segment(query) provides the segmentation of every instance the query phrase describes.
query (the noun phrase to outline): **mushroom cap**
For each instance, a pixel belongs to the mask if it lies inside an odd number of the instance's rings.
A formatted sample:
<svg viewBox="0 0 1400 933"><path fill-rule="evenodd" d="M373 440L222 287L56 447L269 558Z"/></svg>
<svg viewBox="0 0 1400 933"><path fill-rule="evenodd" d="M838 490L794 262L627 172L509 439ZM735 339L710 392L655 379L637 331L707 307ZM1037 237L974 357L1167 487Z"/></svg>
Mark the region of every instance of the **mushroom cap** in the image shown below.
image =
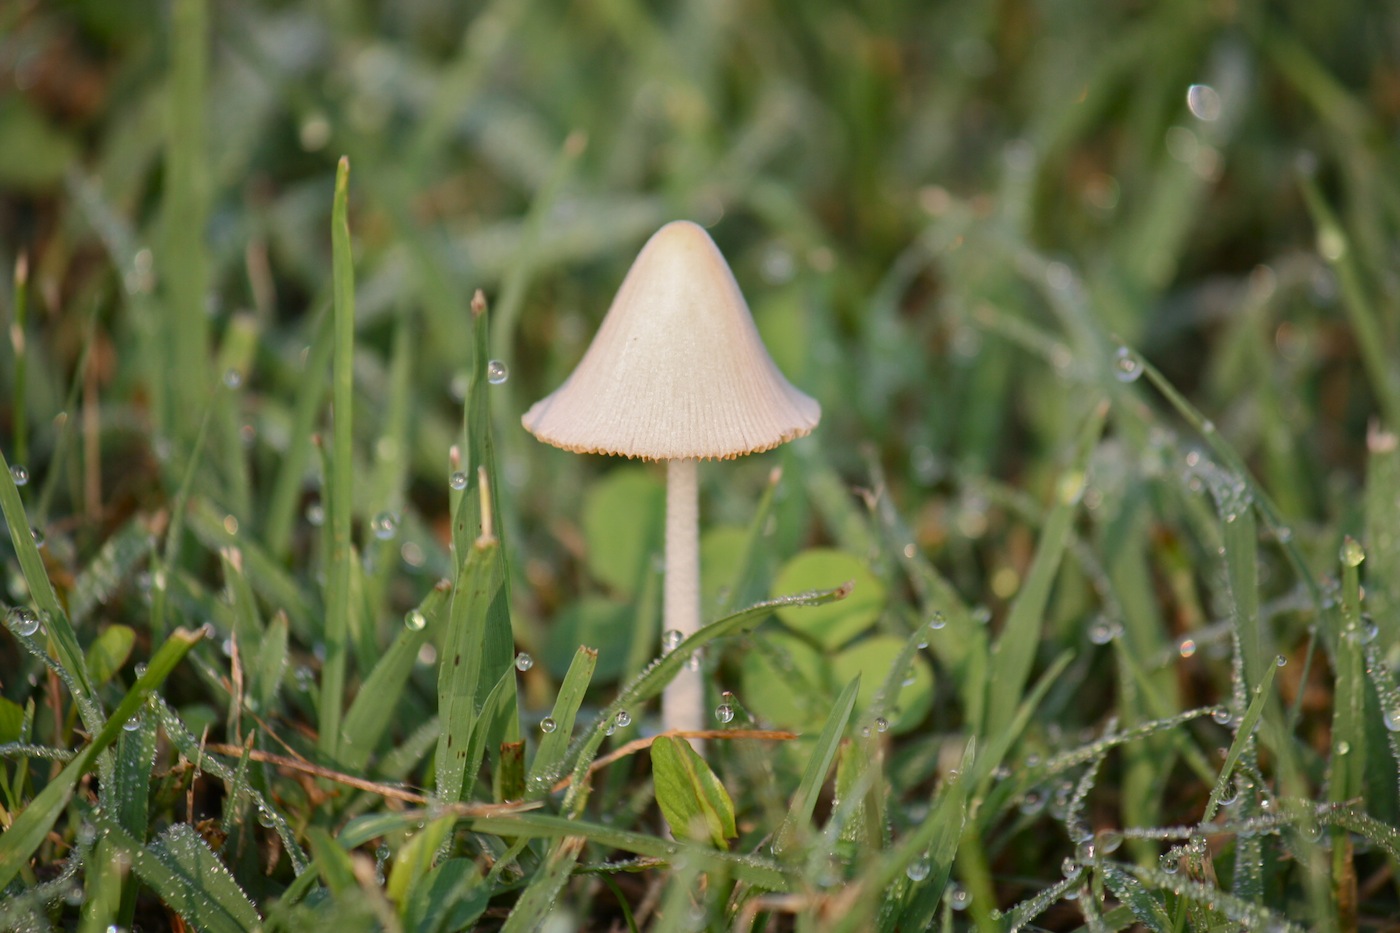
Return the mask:
<svg viewBox="0 0 1400 933"><path fill-rule="evenodd" d="M651 237L630 269L594 339L573 373L555 392L533 405L522 418L524 427L541 440L567 450L652 459L725 459L769 449L810 432L820 420L820 404L788 383L767 352L729 266L706 231L694 223L679 221L667 224Z"/></svg>

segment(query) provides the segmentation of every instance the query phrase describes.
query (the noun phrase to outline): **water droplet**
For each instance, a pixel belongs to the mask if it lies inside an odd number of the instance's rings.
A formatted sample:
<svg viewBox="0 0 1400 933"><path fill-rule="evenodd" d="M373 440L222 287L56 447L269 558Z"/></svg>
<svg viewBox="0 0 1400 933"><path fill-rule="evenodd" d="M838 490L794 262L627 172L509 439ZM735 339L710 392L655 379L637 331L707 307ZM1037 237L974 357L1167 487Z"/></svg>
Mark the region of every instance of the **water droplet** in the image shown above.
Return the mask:
<svg viewBox="0 0 1400 933"><path fill-rule="evenodd" d="M1066 856L1062 859L1061 866L1062 873L1066 878L1073 874L1078 870L1079 864L1072 856Z"/></svg>
<svg viewBox="0 0 1400 933"><path fill-rule="evenodd" d="M137 663L134 667L134 671L138 679L146 675L148 669L147 664L143 663Z"/></svg>
<svg viewBox="0 0 1400 933"><path fill-rule="evenodd" d="M1112 830L1108 830L1101 832L1098 836L1098 847L1101 852L1105 854L1111 854L1120 848L1124 840L1122 833Z"/></svg>
<svg viewBox="0 0 1400 933"><path fill-rule="evenodd" d="M1348 536L1345 540L1340 551L1340 559L1344 565L1353 568L1359 566L1365 559L1364 549L1355 539Z"/></svg>
<svg viewBox="0 0 1400 933"><path fill-rule="evenodd" d="M315 675L311 668L306 666L299 666L294 673L294 679L297 686L302 692L310 692L315 684Z"/></svg>
<svg viewBox="0 0 1400 933"><path fill-rule="evenodd" d="M1175 874L1179 868L1179 856L1173 852L1170 852L1161 856L1159 862L1159 867L1164 873L1171 874Z"/></svg>
<svg viewBox="0 0 1400 933"><path fill-rule="evenodd" d="M276 821L272 813L264 807L257 808L257 821L259 825L265 828L272 828L276 825Z"/></svg>
<svg viewBox="0 0 1400 933"><path fill-rule="evenodd" d="M901 686L911 686L916 683L917 677L915 669L909 668L901 682ZM927 647L925 645L920 647Z"/></svg>
<svg viewBox="0 0 1400 933"><path fill-rule="evenodd" d="M15 607L8 612L7 619L7 624L18 636L27 637L35 635L40 630L40 618L33 610L23 607Z"/></svg>
<svg viewBox="0 0 1400 933"><path fill-rule="evenodd" d="M460 471L456 471L451 474L449 481L450 487L455 490L462 490L466 488L468 483L468 478L465 472Z"/></svg>
<svg viewBox="0 0 1400 933"><path fill-rule="evenodd" d="M1204 122L1214 122L1220 118L1222 110L1222 104L1219 94L1213 87L1203 84L1193 84L1188 89L1186 97L1188 107L1193 116Z"/></svg>
<svg viewBox="0 0 1400 933"><path fill-rule="evenodd" d="M141 724L139 714L134 716L133 716L123 724L123 729L128 732L134 732L138 730Z"/></svg>
<svg viewBox="0 0 1400 933"><path fill-rule="evenodd" d="M632 718L629 711L625 710L618 710L615 719L615 723L618 728L627 728L632 723Z"/></svg>
<svg viewBox="0 0 1400 933"><path fill-rule="evenodd" d="M931 872L931 864L929 860L925 858L921 858L907 865L905 872L908 878L916 883L925 880Z"/></svg>
<svg viewBox="0 0 1400 933"><path fill-rule="evenodd" d="M16 486L25 486L29 481L30 476L27 467L17 464L10 467L10 473L13 481Z"/></svg>
<svg viewBox="0 0 1400 933"><path fill-rule="evenodd" d="M427 621L425 614L420 610L415 608L406 613L404 619L405 627L410 631L416 632L421 631L425 628Z"/></svg>
<svg viewBox="0 0 1400 933"><path fill-rule="evenodd" d="M928 622L928 628L935 631L943 629L947 624L945 614L941 611L935 611Z"/></svg>
<svg viewBox="0 0 1400 933"><path fill-rule="evenodd" d="M31 527L31 536L33 541L36 546L41 548L45 546L46 542L45 534L38 527Z"/></svg>
<svg viewBox="0 0 1400 933"><path fill-rule="evenodd" d="M971 612L971 618L973 622L979 625L987 625L990 621L992 617L991 610L986 606L977 606Z"/></svg>
<svg viewBox="0 0 1400 933"><path fill-rule="evenodd" d="M662 645L663 651L668 653L675 650L685 638L679 630L667 630L662 637Z"/></svg>
<svg viewBox="0 0 1400 933"><path fill-rule="evenodd" d="M1020 812L1024 815L1031 816L1040 813L1043 809L1045 805L1045 795L1039 791L1031 790L1024 795L1019 805Z"/></svg>
<svg viewBox="0 0 1400 933"><path fill-rule="evenodd" d="M685 666L688 671L695 672L701 670L702 658L702 654L700 650L696 650L690 654L686 661Z"/></svg>
<svg viewBox="0 0 1400 933"><path fill-rule="evenodd" d="M527 652L521 652L517 654L514 662L516 669L521 672L525 672L531 669L534 663L532 658Z"/></svg>
<svg viewBox="0 0 1400 933"><path fill-rule="evenodd" d="M1212 420L1205 420L1200 427L1203 434L1209 435L1215 433L1216 428Z"/></svg>
<svg viewBox="0 0 1400 933"><path fill-rule="evenodd" d="M1223 706L1218 706L1211 712L1211 717L1215 723L1222 725L1226 725L1231 721L1232 715L1229 709Z"/></svg>
<svg viewBox="0 0 1400 933"><path fill-rule="evenodd" d="M1276 655L1275 662L1277 667L1283 667L1287 665L1288 661L1287 657L1282 654Z"/></svg>
<svg viewBox="0 0 1400 933"><path fill-rule="evenodd" d="M487 369L487 381L493 385L498 385L507 381L509 373L507 365L502 361L493 359L488 362Z"/></svg>
<svg viewBox="0 0 1400 933"><path fill-rule="evenodd" d="M865 738L870 737L872 733L871 726L863 726L860 730L860 735Z"/></svg>
<svg viewBox="0 0 1400 933"><path fill-rule="evenodd" d="M1192 638L1185 638L1180 641L1178 649L1179 653L1182 658L1190 658L1197 652L1197 643Z"/></svg>
<svg viewBox="0 0 1400 933"><path fill-rule="evenodd" d="M243 374L235 368L230 368L225 373L223 379L224 385L231 390L235 390L241 387L243 383Z"/></svg>
<svg viewBox="0 0 1400 933"><path fill-rule="evenodd" d="M557 727L555 720L551 717L544 717L540 723L540 728L543 733L548 734L553 733Z"/></svg>
<svg viewBox="0 0 1400 933"><path fill-rule="evenodd" d="M382 541L391 539L397 531L399 523L399 517L392 512L386 510L375 515L371 522L371 530L375 537Z"/></svg>
<svg viewBox="0 0 1400 933"><path fill-rule="evenodd" d="M1119 633L1119 627L1109 619L1101 616L1092 623L1088 631L1088 638L1094 645L1105 645L1111 643Z"/></svg>
<svg viewBox="0 0 1400 933"><path fill-rule="evenodd" d="M887 732L889 725L888 720L884 717L877 717L874 724L877 732L882 733Z"/></svg>
<svg viewBox="0 0 1400 933"><path fill-rule="evenodd" d="M1117 350L1114 361L1114 370L1116 378L1121 382L1130 383L1139 379L1143 373L1143 365L1128 347L1124 346Z"/></svg>
<svg viewBox="0 0 1400 933"><path fill-rule="evenodd" d="M1336 747L1337 753L1339 755L1347 755L1352 750L1349 742L1344 740L1339 742Z"/></svg>
<svg viewBox="0 0 1400 933"><path fill-rule="evenodd" d="M733 721L735 715L733 706L728 703L721 703L715 710L716 719L722 724L727 724Z"/></svg>
<svg viewBox="0 0 1400 933"><path fill-rule="evenodd" d="M1390 708L1384 710L1383 719L1386 729L1393 732L1400 731L1400 709Z"/></svg>
<svg viewBox="0 0 1400 933"><path fill-rule="evenodd" d="M946 894L949 905L954 911L965 911L972 901L972 894L965 889L957 885L950 882Z"/></svg>

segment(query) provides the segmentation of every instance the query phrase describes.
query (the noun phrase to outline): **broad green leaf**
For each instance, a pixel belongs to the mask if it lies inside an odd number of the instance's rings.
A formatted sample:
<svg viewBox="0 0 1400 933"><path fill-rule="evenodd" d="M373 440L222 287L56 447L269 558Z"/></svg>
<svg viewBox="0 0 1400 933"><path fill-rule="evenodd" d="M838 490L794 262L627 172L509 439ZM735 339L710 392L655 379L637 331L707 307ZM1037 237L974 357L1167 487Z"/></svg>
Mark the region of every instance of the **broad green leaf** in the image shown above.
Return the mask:
<svg viewBox="0 0 1400 933"><path fill-rule="evenodd" d="M776 613L784 624L830 650L840 647L874 624L884 607L886 599L884 587L863 562L847 553L830 549L810 549L797 555L780 570L773 586L773 593L794 593L828 589L850 582L854 584L849 597L841 602L818 607L792 606L781 608Z"/></svg>
<svg viewBox="0 0 1400 933"><path fill-rule="evenodd" d="M831 667L836 683L847 682L858 675L861 679L862 687L857 703L858 709L867 710L875 696L905 652L905 639L882 635L862 640L843 651L832 660ZM886 702L889 710L889 731L903 733L915 728L927 715L933 704L933 674L931 666L923 657L914 655L899 673L895 683L896 694Z"/></svg>
<svg viewBox="0 0 1400 933"><path fill-rule="evenodd" d="M590 573L601 582L624 595L634 594L652 554L659 551L665 507L665 489L650 469L639 466L624 466L612 469L603 480L592 485L585 496L582 519L586 548L586 560Z"/></svg>
<svg viewBox="0 0 1400 933"><path fill-rule="evenodd" d="M593 677L600 682L615 681L624 671L630 649L636 638L635 631L637 606L594 595L585 595L563 608L551 624L547 643L540 659L555 679L564 677L575 658L576 652L581 645L596 646L597 662Z"/></svg>
<svg viewBox="0 0 1400 933"><path fill-rule="evenodd" d="M90 676L95 687L105 685L128 660L135 641L135 630L125 625L114 624L104 629L88 648L86 660Z"/></svg>
<svg viewBox="0 0 1400 933"><path fill-rule="evenodd" d="M831 679L830 665L822 653L807 642L795 636L780 632L755 636L754 643L739 659L744 704L766 721L802 732L816 731L828 717Z"/></svg>
<svg viewBox="0 0 1400 933"><path fill-rule="evenodd" d="M718 849L728 849L728 839L738 836L733 803L727 791L705 761L686 740L663 735L656 738L651 747L655 796L662 813L675 836L709 843Z"/></svg>

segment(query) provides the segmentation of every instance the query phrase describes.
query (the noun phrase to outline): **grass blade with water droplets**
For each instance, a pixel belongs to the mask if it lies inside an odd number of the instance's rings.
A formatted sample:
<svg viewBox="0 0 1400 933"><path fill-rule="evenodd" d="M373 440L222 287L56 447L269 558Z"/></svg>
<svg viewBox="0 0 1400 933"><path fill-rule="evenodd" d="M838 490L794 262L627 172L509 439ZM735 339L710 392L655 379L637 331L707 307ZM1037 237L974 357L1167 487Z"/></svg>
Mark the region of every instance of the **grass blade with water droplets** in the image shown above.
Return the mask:
<svg viewBox="0 0 1400 933"><path fill-rule="evenodd" d="M552 726L543 736L531 765L526 783L526 800L537 800L547 795L553 783L561 773L579 709L582 704L597 661L597 650L581 645L576 652L559 690L549 720Z"/></svg>
<svg viewBox="0 0 1400 933"><path fill-rule="evenodd" d="M793 795L789 810L775 837L774 853L781 856L789 852L799 860L802 854L798 846L802 838L811 831L811 820L821 791L846 731L859 693L860 678L856 676L843 690L837 698L809 757L801 779Z"/></svg>

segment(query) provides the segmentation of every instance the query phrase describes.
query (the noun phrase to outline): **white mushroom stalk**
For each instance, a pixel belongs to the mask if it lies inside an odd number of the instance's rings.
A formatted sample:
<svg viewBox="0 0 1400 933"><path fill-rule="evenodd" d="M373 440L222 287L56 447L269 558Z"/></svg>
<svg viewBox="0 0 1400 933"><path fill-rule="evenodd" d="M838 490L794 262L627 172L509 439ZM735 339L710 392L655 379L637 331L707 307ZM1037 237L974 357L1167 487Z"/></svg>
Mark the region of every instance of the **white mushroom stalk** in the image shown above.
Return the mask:
<svg viewBox="0 0 1400 933"><path fill-rule="evenodd" d="M704 228L681 220L666 225L649 240L633 264L586 354L563 385L524 414L523 426L542 441L576 452L607 454L668 461L665 601L663 630L690 635L699 628L698 513L697 460L730 458L770 449L813 430L820 418L820 405L787 382L765 349L732 272ZM668 730L703 729L707 705L700 671L688 664L663 694L663 726Z"/></svg>

